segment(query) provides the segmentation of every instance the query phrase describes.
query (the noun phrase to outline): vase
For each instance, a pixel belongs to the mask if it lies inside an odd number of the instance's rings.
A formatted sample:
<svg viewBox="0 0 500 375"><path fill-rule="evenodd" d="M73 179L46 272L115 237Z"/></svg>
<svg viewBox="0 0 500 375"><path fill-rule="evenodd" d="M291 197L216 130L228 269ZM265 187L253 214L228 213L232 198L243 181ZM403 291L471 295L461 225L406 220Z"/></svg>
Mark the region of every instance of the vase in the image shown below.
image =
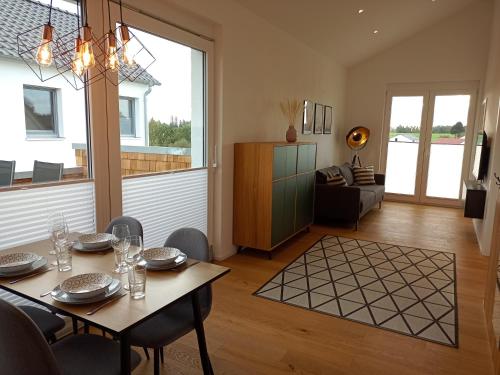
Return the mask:
<svg viewBox="0 0 500 375"><path fill-rule="evenodd" d="M286 138L287 142L292 143L297 141L297 132L293 125L290 125L286 133Z"/></svg>

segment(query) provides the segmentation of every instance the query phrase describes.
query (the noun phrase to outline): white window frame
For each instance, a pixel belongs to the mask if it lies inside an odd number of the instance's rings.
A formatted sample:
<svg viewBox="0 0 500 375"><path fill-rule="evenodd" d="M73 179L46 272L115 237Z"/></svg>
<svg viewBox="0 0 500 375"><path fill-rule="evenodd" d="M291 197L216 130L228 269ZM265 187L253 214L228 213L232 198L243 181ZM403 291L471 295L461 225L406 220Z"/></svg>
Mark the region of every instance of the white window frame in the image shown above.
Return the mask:
<svg viewBox="0 0 500 375"><path fill-rule="evenodd" d="M62 131L59 120L60 118L60 98L59 89L50 87L33 85L29 84L23 84L23 102L25 99L24 95L26 89L43 91L50 92L51 96L52 103L51 103L53 123L53 131L43 130L32 130L27 128L26 115L26 110L24 110L25 122L26 140L41 139L48 139L61 138Z"/></svg>
<svg viewBox="0 0 500 375"><path fill-rule="evenodd" d="M137 137L137 126L136 105L137 99L133 97L123 96L119 96L119 100L126 100L128 103L130 112L130 116L132 128L132 132L130 133L125 134L121 132L121 122L120 125L120 132L121 138L133 138Z"/></svg>

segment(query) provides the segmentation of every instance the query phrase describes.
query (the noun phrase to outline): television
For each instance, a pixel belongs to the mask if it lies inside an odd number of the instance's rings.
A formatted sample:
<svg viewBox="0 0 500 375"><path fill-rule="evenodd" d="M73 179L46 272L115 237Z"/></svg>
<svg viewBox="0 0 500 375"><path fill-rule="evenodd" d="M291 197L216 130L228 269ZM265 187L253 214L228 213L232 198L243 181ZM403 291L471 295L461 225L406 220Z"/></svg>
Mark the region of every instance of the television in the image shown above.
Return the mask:
<svg viewBox="0 0 500 375"><path fill-rule="evenodd" d="M474 162L472 173L475 179L479 181L483 181L487 175L490 153L490 148L488 144L488 139L487 135L485 131L481 131L477 136L475 147L475 151Z"/></svg>

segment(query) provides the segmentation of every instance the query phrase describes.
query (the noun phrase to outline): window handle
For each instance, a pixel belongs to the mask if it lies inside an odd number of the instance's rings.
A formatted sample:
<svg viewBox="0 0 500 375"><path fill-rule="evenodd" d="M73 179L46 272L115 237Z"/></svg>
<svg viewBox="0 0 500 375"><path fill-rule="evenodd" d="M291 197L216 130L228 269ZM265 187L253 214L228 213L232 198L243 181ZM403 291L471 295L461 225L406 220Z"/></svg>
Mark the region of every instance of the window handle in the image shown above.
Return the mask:
<svg viewBox="0 0 500 375"><path fill-rule="evenodd" d="M495 180L497 186L500 186L500 178L497 174L495 171L494 176L496 180L496 182Z"/></svg>
<svg viewBox="0 0 500 375"><path fill-rule="evenodd" d="M217 145L214 145L214 150L212 162L212 166L213 168L217 168L218 164L217 166Z"/></svg>

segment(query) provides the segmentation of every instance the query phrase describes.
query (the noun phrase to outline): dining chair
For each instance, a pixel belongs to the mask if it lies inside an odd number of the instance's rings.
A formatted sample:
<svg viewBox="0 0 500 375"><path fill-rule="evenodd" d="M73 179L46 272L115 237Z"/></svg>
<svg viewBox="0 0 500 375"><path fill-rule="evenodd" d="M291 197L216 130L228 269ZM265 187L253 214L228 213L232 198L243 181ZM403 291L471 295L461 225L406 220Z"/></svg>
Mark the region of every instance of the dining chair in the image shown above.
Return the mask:
<svg viewBox="0 0 500 375"><path fill-rule="evenodd" d="M32 183L39 183L59 181L61 180L63 175L64 163L52 163L35 160L34 162L32 179Z"/></svg>
<svg viewBox="0 0 500 375"><path fill-rule="evenodd" d="M50 347L46 341L40 331L24 312L4 300L0 300L0 361L2 374L30 375L34 374L41 375L60 375L64 374L79 375L120 375L120 344L104 337L93 335L82 335L70 336L59 341ZM140 357L135 351L131 350L131 369L136 368L140 362Z"/></svg>
<svg viewBox="0 0 500 375"><path fill-rule="evenodd" d="M24 312L35 324L39 328L46 340L50 343L54 343L56 340L56 333L65 327L65 321L54 313L52 313L37 307L28 305L21 305L17 307Z"/></svg>
<svg viewBox="0 0 500 375"><path fill-rule="evenodd" d="M154 351L154 375L160 374L160 356L163 357L162 352L164 347L180 338L195 329L193 310L191 296L186 296L181 299L158 314L131 330L130 336L131 344L145 348L152 348ZM183 252L190 258L208 262L210 258L208 240L202 232L194 228L182 228L173 232L167 239L164 246L177 248ZM202 316L204 321L208 315L211 309L212 301L212 290L210 285L202 288L198 291Z"/></svg>
<svg viewBox="0 0 500 375"><path fill-rule="evenodd" d="M15 167L16 163L15 161L8 161L0 160L0 186L11 186L14 180Z"/></svg>
<svg viewBox="0 0 500 375"><path fill-rule="evenodd" d="M113 226L116 225L123 224L127 224L129 228L130 233L131 237L133 235L137 235L141 236L144 240L143 235L143 228L141 223L136 219L132 217L128 216L121 216L113 219L108 225L105 230L105 234L106 233L112 234Z"/></svg>

